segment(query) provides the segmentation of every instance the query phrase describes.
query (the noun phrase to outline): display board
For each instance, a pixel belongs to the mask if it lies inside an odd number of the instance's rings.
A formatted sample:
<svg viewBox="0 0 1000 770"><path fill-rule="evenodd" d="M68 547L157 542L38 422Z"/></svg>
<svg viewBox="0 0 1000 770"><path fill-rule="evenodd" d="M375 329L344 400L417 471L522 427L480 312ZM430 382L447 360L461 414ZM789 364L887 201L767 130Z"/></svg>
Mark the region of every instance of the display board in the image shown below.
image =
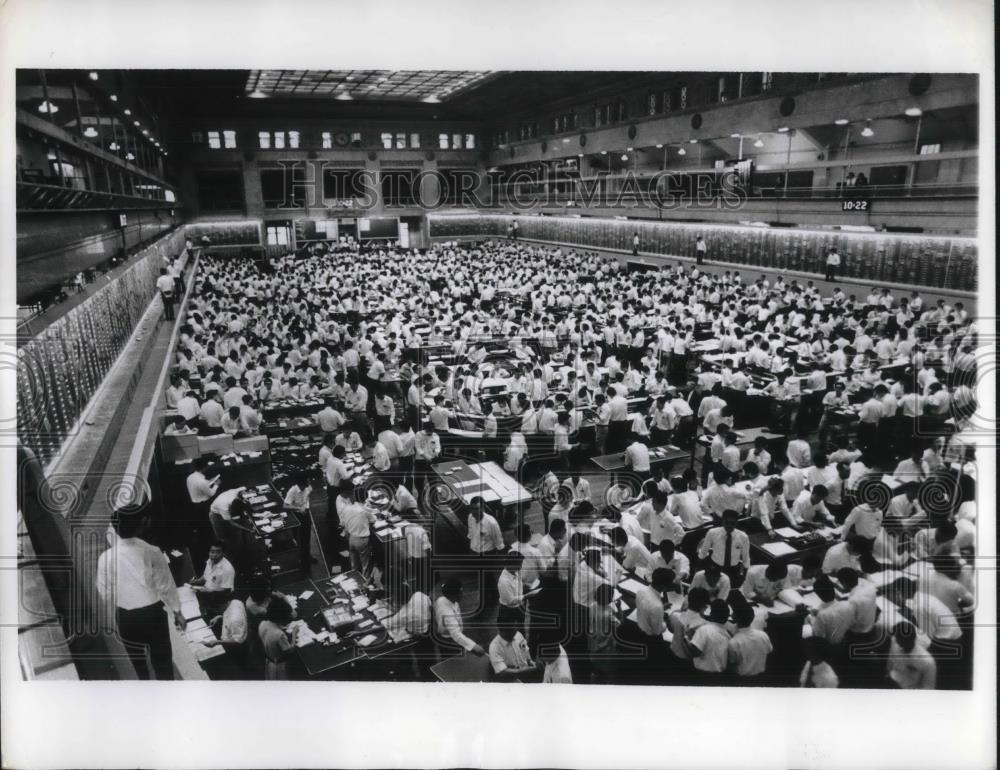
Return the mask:
<svg viewBox="0 0 1000 770"><path fill-rule="evenodd" d="M257 245L261 244L260 222L256 220L239 220L235 221L201 222L186 225L186 238L198 245L204 235L209 237L212 246L251 245Z"/></svg>
<svg viewBox="0 0 1000 770"><path fill-rule="evenodd" d="M398 218L390 217L374 217L370 218L358 218L358 228L359 240L366 240L383 239L398 240L399 236L399 222Z"/></svg>
<svg viewBox="0 0 1000 770"><path fill-rule="evenodd" d="M779 230L764 228L614 220L591 218L485 215L428 216L431 237L506 237L509 223L517 218L520 238L570 244L585 247L631 251L633 233L639 233L641 252L669 256L695 257L695 242L700 235L706 240L709 260L779 270L791 270L824 274L826 251L835 246L841 256L841 276L865 281L898 283L970 291L977 290L978 247L975 238L908 235L888 233L851 233L835 231Z"/></svg>

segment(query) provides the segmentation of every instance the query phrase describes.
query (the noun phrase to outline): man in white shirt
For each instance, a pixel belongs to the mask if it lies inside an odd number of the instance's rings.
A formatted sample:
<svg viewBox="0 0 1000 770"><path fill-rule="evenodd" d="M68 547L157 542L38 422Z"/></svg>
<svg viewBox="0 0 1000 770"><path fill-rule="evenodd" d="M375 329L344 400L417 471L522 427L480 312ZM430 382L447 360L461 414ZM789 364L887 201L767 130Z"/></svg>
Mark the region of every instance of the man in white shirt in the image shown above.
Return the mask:
<svg viewBox="0 0 1000 770"><path fill-rule="evenodd" d="M741 684L750 684L756 681L759 682L766 669L768 655L773 651L773 646L767 633L763 629L751 627L755 617L753 609L746 605L739 605L733 612L737 630L729 641L728 648L728 669L737 675Z"/></svg>
<svg viewBox="0 0 1000 770"><path fill-rule="evenodd" d="M750 554L749 539L746 533L736 529L738 515L735 511L727 510L722 514L722 526L711 528L699 546L698 557L703 560L709 557L736 585L741 582L743 574L750 566Z"/></svg>
<svg viewBox="0 0 1000 770"><path fill-rule="evenodd" d="M730 637L724 626L729 619L730 611L729 605L723 600L716 599L711 602L706 623L687 629L688 639L688 649L692 657L694 668L702 681L712 681L716 675L723 673L729 664L729 645Z"/></svg>
<svg viewBox="0 0 1000 770"><path fill-rule="evenodd" d="M467 652L471 652L479 656L485 655L486 651L478 644L464 633L463 620L459 604L462 592L462 587L459 580L452 578L446 580L442 588L442 595L435 601L434 608L436 636L435 641L440 645L456 644ZM443 651L441 657L445 657L451 653Z"/></svg>
<svg viewBox="0 0 1000 770"><path fill-rule="evenodd" d="M371 526L375 520L374 512L364 505L355 501L355 486L349 479L341 482L336 503L337 513L341 527L348 538L348 552L352 569L362 573L366 579L372 575Z"/></svg>
<svg viewBox="0 0 1000 770"><path fill-rule="evenodd" d="M533 661L529 652L527 643L519 628L520 622L516 614L501 610L497 623L497 634L489 645L489 657L494 676L498 681L523 681L528 678L538 681L540 666Z"/></svg>
<svg viewBox="0 0 1000 770"><path fill-rule="evenodd" d="M174 679L169 626L165 610L169 610L178 629L183 630L185 623L180 606L180 600L167 558L160 550L141 539L147 520L139 514L129 516L118 512L114 520L114 527L118 536L114 544L99 556L95 585L98 593L115 615L117 632L122 641L140 679ZM147 663L147 649L152 675Z"/></svg>
<svg viewBox="0 0 1000 770"><path fill-rule="evenodd" d="M811 610L809 619L812 634L827 641L832 648L836 648L844 642L849 631L855 620L855 607L846 601L838 601L833 583L827 576L821 576L815 581L814 588L816 595L821 601L820 606Z"/></svg>
<svg viewBox="0 0 1000 770"><path fill-rule="evenodd" d="M202 577L191 580L189 584L195 592L202 593L206 602L210 605L220 607L227 601L235 586L235 570L229 560L225 558L223 544L217 542L212 545L209 551L209 557L204 569Z"/></svg>
<svg viewBox="0 0 1000 770"><path fill-rule="evenodd" d="M484 601L488 606L497 600L498 578L498 569L494 557L502 553L505 547L500 527L495 517L487 512L485 503L481 497L475 497L470 502L470 512L467 518L467 536L471 553L475 556L483 558L481 572L484 583Z"/></svg>

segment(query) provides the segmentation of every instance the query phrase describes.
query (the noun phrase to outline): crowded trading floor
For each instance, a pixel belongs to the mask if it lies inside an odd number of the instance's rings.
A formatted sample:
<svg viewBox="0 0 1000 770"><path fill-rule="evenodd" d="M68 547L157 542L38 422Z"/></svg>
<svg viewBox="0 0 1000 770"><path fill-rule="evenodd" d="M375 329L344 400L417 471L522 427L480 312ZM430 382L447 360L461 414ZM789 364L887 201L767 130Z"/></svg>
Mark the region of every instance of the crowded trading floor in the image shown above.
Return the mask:
<svg viewBox="0 0 1000 770"><path fill-rule="evenodd" d="M176 618L173 646L185 645L211 678L362 679L956 689L970 688L976 516L974 450L966 435L974 410L976 328L964 304L871 285L865 294L835 284L762 276L752 281L717 265L667 260L658 271L629 272L613 257L510 240L437 244L426 250L345 246L260 261L199 256L189 297L174 291L180 333L157 448L159 506L146 522L119 522L119 537L141 536L168 553L171 579L162 596Z"/></svg>

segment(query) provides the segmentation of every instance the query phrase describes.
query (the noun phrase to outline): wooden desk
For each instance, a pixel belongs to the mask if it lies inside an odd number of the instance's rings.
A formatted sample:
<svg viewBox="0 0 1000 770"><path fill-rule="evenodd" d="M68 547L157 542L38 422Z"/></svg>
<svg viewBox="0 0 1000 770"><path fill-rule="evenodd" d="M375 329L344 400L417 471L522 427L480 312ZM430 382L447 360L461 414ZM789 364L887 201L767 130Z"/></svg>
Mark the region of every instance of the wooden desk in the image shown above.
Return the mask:
<svg viewBox="0 0 1000 770"><path fill-rule="evenodd" d="M456 683L485 682L492 681L492 668L488 654L480 656L469 653L465 653L447 659L431 667L431 671L439 681Z"/></svg>
<svg viewBox="0 0 1000 770"><path fill-rule="evenodd" d="M670 466L677 460L690 458L690 452L671 445L660 447L650 447L650 465L666 465L668 472ZM624 452L593 457L591 461L604 471L611 473L627 470Z"/></svg>
<svg viewBox="0 0 1000 770"><path fill-rule="evenodd" d="M468 504L476 497L482 497L485 502L498 502L502 507L530 503L533 499L532 494L508 474L496 462L488 462L469 465L463 461L456 460L435 464L431 466L438 478L452 489L456 496Z"/></svg>

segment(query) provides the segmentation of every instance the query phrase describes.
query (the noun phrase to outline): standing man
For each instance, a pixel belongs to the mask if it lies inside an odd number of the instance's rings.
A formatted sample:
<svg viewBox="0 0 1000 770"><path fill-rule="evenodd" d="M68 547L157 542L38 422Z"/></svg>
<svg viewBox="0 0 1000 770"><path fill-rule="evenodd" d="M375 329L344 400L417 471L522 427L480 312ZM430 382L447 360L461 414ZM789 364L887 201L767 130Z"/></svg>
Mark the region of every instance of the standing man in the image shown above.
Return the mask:
<svg viewBox="0 0 1000 770"><path fill-rule="evenodd" d="M204 472L208 464L204 457L198 457L193 462L195 470L185 479L191 505L190 517L186 522L188 531L182 533L189 545L194 569L197 574L203 569L208 555L209 546L213 538L209 515L210 505L218 490L220 479L218 475L211 479L207 479Z"/></svg>
<svg viewBox="0 0 1000 770"><path fill-rule="evenodd" d="M836 274L841 263L840 256L835 246L828 251L826 262L826 269L825 280L832 282L836 280Z"/></svg>
<svg viewBox="0 0 1000 770"><path fill-rule="evenodd" d="M640 241L638 232L634 232L633 239L632 238L633 247L632 252L633 256L638 256L639 250L639 245Z"/></svg>
<svg viewBox="0 0 1000 770"><path fill-rule="evenodd" d="M158 549L141 539L148 518L140 514L128 515L118 511L114 518L114 526L118 536L116 542L98 558L96 587L99 594L115 612L117 634L124 644L140 679L150 679L150 663L154 679L172 680L174 676L168 619L165 610L169 610L178 629L183 630L185 623L180 607L180 600L166 556Z"/></svg>
<svg viewBox="0 0 1000 770"><path fill-rule="evenodd" d="M710 559L714 563L729 577L734 587L739 587L742 583L745 571L750 568L750 556L749 539L746 533L736 529L739 514L734 510L725 510L722 515L722 526L711 528L699 546L698 555L702 560Z"/></svg>
<svg viewBox="0 0 1000 770"><path fill-rule="evenodd" d="M174 298L175 282L173 277L168 273L167 268L160 268L159 275L156 282L156 287L160 292L164 310L164 314L165 320L174 320Z"/></svg>
<svg viewBox="0 0 1000 770"><path fill-rule="evenodd" d="M696 264L700 265L704 264L705 258L706 258L707 246L702 236L698 236L695 244L696 250Z"/></svg>

